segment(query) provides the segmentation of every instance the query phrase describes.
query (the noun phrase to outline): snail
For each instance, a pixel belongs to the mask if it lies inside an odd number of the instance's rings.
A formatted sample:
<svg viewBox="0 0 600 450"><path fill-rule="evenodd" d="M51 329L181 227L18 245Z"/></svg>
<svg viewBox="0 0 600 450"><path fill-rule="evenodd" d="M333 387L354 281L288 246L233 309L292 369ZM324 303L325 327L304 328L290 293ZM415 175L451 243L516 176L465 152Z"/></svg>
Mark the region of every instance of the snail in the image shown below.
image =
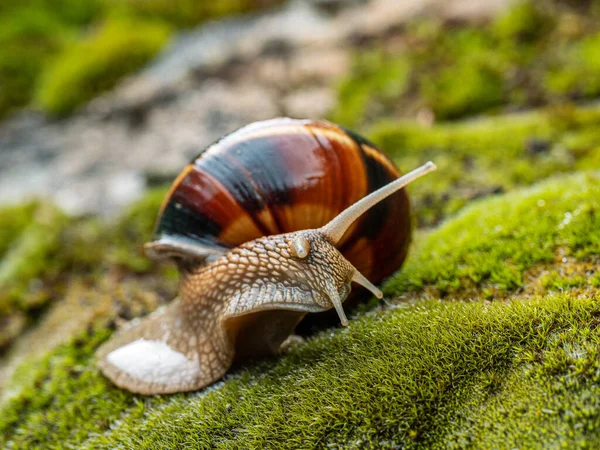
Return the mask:
<svg viewBox="0 0 600 450"><path fill-rule="evenodd" d="M134 320L98 349L97 357L100 370L117 386L142 394L174 393L201 389L222 378L233 363L275 354L307 313L335 310L343 326L348 323L342 304L349 296L351 282L358 283L380 299L383 294L369 279L377 283L400 267L406 255L411 230L410 207L404 185L436 168L431 162L401 177L391 160L365 139L352 132L325 121L274 119L249 125L225 137L205 150L185 168L175 180L161 208L153 240L145 246L149 257L175 260L180 272L179 296L167 306L140 320Z"/></svg>

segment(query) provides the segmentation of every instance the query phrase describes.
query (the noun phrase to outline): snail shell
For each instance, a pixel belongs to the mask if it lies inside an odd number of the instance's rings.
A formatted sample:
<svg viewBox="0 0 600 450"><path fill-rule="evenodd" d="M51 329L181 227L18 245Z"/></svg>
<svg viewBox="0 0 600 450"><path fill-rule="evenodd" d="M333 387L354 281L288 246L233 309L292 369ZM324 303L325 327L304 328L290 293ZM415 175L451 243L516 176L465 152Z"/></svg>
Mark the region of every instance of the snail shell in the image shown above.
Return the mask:
<svg viewBox="0 0 600 450"><path fill-rule="evenodd" d="M235 247L259 237L321 227L355 202L397 178L400 173L391 160L371 143L353 132L324 121L285 119L281 118L252 124L227 136L207 149L185 167L173 184L160 213L154 237L155 241L189 241L204 248L207 255ZM397 270L405 259L410 238L411 224L409 199L403 188L373 207L353 224L337 247L356 268L376 284Z"/></svg>

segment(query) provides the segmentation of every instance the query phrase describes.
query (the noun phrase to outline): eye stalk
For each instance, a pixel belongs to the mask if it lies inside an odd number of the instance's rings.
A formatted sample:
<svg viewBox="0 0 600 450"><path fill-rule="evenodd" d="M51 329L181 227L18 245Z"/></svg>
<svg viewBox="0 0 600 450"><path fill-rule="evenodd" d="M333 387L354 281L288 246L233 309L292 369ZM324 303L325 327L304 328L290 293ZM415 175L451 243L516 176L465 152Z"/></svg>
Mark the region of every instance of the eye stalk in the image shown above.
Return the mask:
<svg viewBox="0 0 600 450"><path fill-rule="evenodd" d="M303 236L299 236L294 239L291 243L290 247L290 251L293 256L298 258L303 259L307 257L310 251L310 242L307 238Z"/></svg>

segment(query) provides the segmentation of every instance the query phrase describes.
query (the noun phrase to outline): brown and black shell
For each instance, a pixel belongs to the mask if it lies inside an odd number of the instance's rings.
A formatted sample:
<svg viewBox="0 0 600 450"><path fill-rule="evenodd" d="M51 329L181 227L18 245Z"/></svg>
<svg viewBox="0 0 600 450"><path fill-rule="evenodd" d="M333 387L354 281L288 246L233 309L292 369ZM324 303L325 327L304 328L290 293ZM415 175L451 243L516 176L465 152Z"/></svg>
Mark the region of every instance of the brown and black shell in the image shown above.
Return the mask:
<svg viewBox="0 0 600 450"><path fill-rule="evenodd" d="M232 248L258 237L321 227L350 205L398 177L400 173L391 160L368 141L355 133L328 122L280 118L252 124L228 135L205 150L186 167L174 182L162 207L153 239L169 238L191 241L205 248L222 249ZM352 264L372 282L377 283L398 269L404 260L410 239L411 225L409 199L403 188L368 211L351 227L337 247Z"/></svg>

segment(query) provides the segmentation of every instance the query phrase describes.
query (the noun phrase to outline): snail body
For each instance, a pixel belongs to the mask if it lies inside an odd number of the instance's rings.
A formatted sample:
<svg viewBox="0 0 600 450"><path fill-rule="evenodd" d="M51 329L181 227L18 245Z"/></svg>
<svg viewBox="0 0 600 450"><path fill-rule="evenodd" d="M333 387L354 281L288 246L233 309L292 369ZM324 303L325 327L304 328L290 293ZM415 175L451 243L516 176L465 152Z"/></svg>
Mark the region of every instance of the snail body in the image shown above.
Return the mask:
<svg viewBox="0 0 600 450"><path fill-rule="evenodd" d="M160 212L154 238L145 246L150 257L176 260L181 274L180 295L165 308L121 331L98 350L98 363L104 374L120 387L144 394L169 393L200 389L221 378L234 362L274 354L306 314L335 309L343 325L348 324L342 305L349 295L352 280L381 298L381 292L368 279L378 282L398 269L406 256L411 227L409 202L403 186L436 167L429 163L401 178L394 164L366 140L349 131L323 121L277 119L249 125L227 136L206 150L186 167L174 182Z"/></svg>

